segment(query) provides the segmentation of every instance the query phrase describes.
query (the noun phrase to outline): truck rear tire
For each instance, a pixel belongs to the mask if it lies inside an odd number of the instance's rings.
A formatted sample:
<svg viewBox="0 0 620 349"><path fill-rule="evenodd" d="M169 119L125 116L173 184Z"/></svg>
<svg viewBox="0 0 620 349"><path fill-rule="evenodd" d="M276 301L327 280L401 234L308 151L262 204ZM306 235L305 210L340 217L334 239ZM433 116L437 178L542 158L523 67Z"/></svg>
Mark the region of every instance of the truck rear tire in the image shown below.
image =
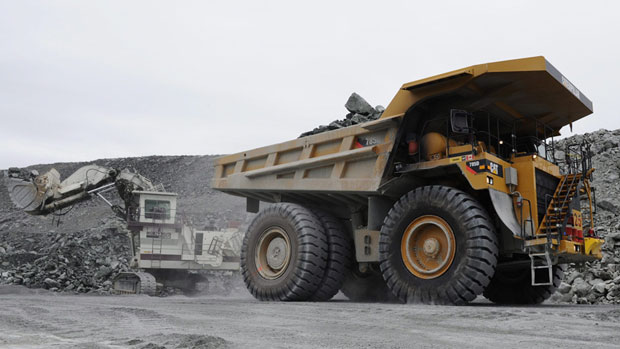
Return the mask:
<svg viewBox="0 0 620 349"><path fill-rule="evenodd" d="M319 209L313 209L312 211L319 219L326 233L328 244L328 251L329 249L327 264L323 278L316 292L310 298L311 301L327 301L337 294L342 286L351 264L352 260L353 243L351 238L341 222L337 218L330 214Z"/></svg>
<svg viewBox="0 0 620 349"><path fill-rule="evenodd" d="M356 262L355 264L348 273L344 281L341 291L348 299L354 302L396 302L397 300L388 287L383 279L381 273L374 271L370 271L366 273L359 272Z"/></svg>
<svg viewBox="0 0 620 349"><path fill-rule="evenodd" d="M532 304L540 304L550 297L556 290L562 282L566 268L565 265L555 265L553 268L553 285L545 286L531 286L531 268L526 268L510 271L497 270L490 283L483 293L484 297L497 304L517 304L521 305ZM547 273L548 271L540 268L536 273ZM541 274L540 279L546 277Z"/></svg>
<svg viewBox="0 0 620 349"><path fill-rule="evenodd" d="M262 211L254 218L244 238L241 254L241 270L246 287L255 298L261 300L300 301L308 300L317 290L323 278L328 258L328 250L327 239L324 229L319 219L309 210L297 204L285 203L277 203Z"/></svg>
<svg viewBox="0 0 620 349"><path fill-rule="evenodd" d="M460 190L444 186L427 186L413 190L402 197L390 210L381 229L380 248L381 271L388 286L397 298L404 302L460 305L470 302L484 291L494 274L498 252L497 237L487 212L472 196Z"/></svg>

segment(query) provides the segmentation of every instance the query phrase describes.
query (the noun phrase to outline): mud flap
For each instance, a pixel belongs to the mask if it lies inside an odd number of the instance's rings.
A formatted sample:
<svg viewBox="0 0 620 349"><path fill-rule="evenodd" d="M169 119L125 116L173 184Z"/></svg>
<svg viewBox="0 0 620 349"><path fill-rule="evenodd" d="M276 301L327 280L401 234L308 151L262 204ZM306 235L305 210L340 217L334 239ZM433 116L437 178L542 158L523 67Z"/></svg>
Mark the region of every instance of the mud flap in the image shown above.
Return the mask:
<svg viewBox="0 0 620 349"><path fill-rule="evenodd" d="M515 214L514 210L514 206L512 197L508 194L499 191L494 189L489 188L488 192L492 202L494 209L504 226L512 232L514 236L521 236L521 226ZM526 230L526 234L528 233Z"/></svg>

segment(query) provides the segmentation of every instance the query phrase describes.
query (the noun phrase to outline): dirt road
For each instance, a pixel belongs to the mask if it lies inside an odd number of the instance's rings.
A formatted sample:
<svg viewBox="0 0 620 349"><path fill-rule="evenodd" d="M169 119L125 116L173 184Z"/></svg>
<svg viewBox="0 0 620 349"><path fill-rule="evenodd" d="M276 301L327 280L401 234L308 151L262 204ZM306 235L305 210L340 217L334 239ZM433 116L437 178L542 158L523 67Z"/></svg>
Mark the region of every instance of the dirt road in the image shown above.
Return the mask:
<svg viewBox="0 0 620 349"><path fill-rule="evenodd" d="M375 348L422 347L439 348L454 347L500 348L513 347L599 348L620 346L620 306L582 306L546 305L534 307L499 307L483 302L461 307L390 304L364 304L339 300L323 303L276 303L258 302L242 293L234 297L202 297L192 298L181 296L162 298L143 296L99 296L65 295L4 286L0 288L0 347L5 348L240 348L307 348L328 347Z"/></svg>

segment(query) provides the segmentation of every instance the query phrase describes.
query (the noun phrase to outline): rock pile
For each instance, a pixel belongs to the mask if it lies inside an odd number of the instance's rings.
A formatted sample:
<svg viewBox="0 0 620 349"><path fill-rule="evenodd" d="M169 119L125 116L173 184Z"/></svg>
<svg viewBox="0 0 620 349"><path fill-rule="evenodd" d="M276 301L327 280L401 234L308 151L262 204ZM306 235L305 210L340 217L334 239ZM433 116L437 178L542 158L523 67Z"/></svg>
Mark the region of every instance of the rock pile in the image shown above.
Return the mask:
<svg viewBox="0 0 620 349"><path fill-rule="evenodd" d="M603 249L603 260L589 263L583 266L570 266L561 285L553 299L557 301L586 304L606 303L620 304L620 189L619 181L620 175L620 130L610 131L604 129L591 133L570 137L559 142L557 158L561 158L565 155L563 150L567 143L580 143L586 140L592 144L592 166L596 169L593 175L594 179L592 183L595 190L597 213L595 220L596 233L606 240Z"/></svg>
<svg viewBox="0 0 620 349"><path fill-rule="evenodd" d="M300 135L300 138L315 134L346 127L378 119L381 116L385 109L383 106L379 105L373 108L367 101L356 93L352 93L345 105L345 108L350 112L341 120L336 120L327 125L322 125L310 131L304 133Z"/></svg>
<svg viewBox="0 0 620 349"><path fill-rule="evenodd" d="M0 283L22 285L32 288L44 288L54 291L71 291L82 293L95 291L101 293L109 293L112 286L112 279L120 272L128 270L128 260L131 255L129 248L129 240L122 220L113 219L103 223L101 228L68 233L50 231L46 233L20 234L1 233L0 252Z"/></svg>
<svg viewBox="0 0 620 349"><path fill-rule="evenodd" d="M604 257L602 261L588 263L584 266L570 266L568 272L553 299L557 301L584 304L595 304L599 303L608 304L620 304L620 234L618 232L605 235L605 244L603 248L603 253ZM620 230L620 225L617 216L614 222L610 221L603 223L598 222L599 226L604 226L610 223L616 230Z"/></svg>

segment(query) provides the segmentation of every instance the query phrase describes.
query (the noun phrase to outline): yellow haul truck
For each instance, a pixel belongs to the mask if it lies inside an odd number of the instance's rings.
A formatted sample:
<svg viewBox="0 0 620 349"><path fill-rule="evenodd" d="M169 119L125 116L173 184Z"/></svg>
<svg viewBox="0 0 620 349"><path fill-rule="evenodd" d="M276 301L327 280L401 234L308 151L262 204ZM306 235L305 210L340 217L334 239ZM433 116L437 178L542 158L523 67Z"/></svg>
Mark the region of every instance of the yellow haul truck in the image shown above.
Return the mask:
<svg viewBox="0 0 620 349"><path fill-rule="evenodd" d="M594 226L591 156L588 144L574 144L562 149L562 160L553 138L564 126L592 113L592 102L542 56L477 65L404 84L378 120L223 157L216 161L215 189L247 198L247 211L258 212L260 202L275 203L261 210L245 234L241 258L242 275L249 290L259 300L327 300L340 290L351 299L359 301L397 299L404 302L464 304L482 294L495 303L537 304L548 298L563 279L564 265L600 259L602 240L595 237Z"/></svg>

